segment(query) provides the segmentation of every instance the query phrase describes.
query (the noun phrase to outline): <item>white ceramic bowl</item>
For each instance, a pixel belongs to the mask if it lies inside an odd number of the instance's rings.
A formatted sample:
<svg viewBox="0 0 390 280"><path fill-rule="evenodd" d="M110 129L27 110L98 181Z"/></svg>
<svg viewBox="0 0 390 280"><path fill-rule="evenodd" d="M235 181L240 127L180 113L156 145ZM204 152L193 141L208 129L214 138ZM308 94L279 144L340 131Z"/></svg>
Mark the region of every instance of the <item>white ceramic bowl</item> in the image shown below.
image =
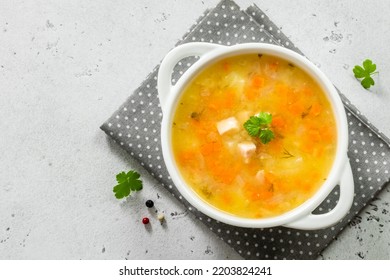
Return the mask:
<svg viewBox="0 0 390 280"><path fill-rule="evenodd" d="M352 204L354 193L354 185L351 168L347 157L348 137L348 127L344 107L336 90L330 81L317 67L304 57L288 49L270 44L254 43L241 44L228 47L209 43L194 42L178 46L169 52L160 65L158 76L158 90L160 102L163 112L163 117L161 131L162 151L168 171L175 185L184 198L191 204L206 215L224 223L240 227L261 228L279 226L302 229L316 229L328 227L336 223L346 215ZM261 53L279 57L292 63L307 72L321 87L328 97L334 112L337 128L337 147L335 160L326 181L312 197L297 208L276 217L255 219L238 217L222 211L212 206L199 197L185 181L181 175L175 162L172 150L171 133L173 118L181 94L190 80L207 66L222 58L246 53ZM324 214L311 214L322 203L337 184L340 186L340 196L335 208ZM200 56L199 60L190 67L174 85L171 84L173 67L182 59L190 56Z"/></svg>

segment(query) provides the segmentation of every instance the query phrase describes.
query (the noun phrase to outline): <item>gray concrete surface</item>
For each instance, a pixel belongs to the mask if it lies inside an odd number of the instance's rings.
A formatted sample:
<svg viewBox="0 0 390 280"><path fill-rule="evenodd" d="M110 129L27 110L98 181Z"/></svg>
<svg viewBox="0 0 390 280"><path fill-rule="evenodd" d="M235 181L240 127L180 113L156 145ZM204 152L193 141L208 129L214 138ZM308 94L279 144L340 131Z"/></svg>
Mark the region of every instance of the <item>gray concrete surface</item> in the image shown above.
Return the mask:
<svg viewBox="0 0 390 280"><path fill-rule="evenodd" d="M100 130L99 126L114 112L206 9L214 7L219 1L164 1L156 0L134 1L108 1L0 0L0 259L241 259L238 255L188 214L182 206ZM255 2L335 84L384 135L390 136L389 114L390 98L390 62L388 58L390 41L390 2L386 0L374 1L328 1L236 0L243 9ZM378 197L319 257L325 259L390 259L390 195L388 187ZM139 170L144 181L144 189L125 202L118 202L112 194L116 173L131 168ZM364 90L352 75L352 67L369 57L378 65L377 85L370 91ZM153 199L158 209L165 212L167 221L166 226L160 226L155 219L147 230L140 221L142 217L150 214L144 204L145 199Z"/></svg>

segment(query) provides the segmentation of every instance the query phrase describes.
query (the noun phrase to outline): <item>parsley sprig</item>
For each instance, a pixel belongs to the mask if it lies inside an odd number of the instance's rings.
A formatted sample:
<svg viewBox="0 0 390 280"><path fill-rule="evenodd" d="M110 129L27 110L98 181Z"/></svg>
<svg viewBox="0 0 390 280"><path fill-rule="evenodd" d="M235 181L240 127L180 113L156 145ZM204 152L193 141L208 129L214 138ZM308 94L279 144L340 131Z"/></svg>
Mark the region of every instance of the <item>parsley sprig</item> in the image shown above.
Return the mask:
<svg viewBox="0 0 390 280"><path fill-rule="evenodd" d="M373 64L371 60L370 59L366 59L363 63L363 68L362 66L356 65L353 69L354 76L358 79L362 79L361 81L361 85L366 89L370 88L371 86L375 84L375 83L371 75L378 73L379 72L375 72L376 70L376 64Z"/></svg>
<svg viewBox="0 0 390 280"><path fill-rule="evenodd" d="M131 170L128 172L121 172L115 176L118 183L113 189L116 198L119 199L129 196L132 192L136 191L140 191L143 187L142 181L138 178L140 178L140 174L135 171Z"/></svg>
<svg viewBox="0 0 390 280"><path fill-rule="evenodd" d="M272 120L272 116L270 113L266 112L261 112L251 117L243 125L249 135L260 138L260 139L263 144L267 144L268 143L275 137L273 132L270 128L270 125Z"/></svg>

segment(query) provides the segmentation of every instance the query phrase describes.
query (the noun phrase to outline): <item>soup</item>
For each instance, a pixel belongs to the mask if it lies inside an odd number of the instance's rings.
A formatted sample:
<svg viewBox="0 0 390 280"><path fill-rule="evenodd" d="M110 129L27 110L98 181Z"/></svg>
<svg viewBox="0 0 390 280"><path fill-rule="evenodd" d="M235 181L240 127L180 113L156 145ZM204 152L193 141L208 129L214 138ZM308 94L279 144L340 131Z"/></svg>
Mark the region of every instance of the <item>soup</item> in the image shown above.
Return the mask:
<svg viewBox="0 0 390 280"><path fill-rule="evenodd" d="M172 125L172 147L176 164L183 178L203 200L216 208L236 216L248 218L265 218L279 215L295 208L313 196L326 179L335 157L337 141L336 125L331 105L319 85L305 72L289 62L273 56L258 54L244 54L221 59L202 70L186 87L176 107ZM258 130L267 132L268 137L265 142L263 137L251 136L246 125L248 121L257 119L266 115L268 122Z"/></svg>

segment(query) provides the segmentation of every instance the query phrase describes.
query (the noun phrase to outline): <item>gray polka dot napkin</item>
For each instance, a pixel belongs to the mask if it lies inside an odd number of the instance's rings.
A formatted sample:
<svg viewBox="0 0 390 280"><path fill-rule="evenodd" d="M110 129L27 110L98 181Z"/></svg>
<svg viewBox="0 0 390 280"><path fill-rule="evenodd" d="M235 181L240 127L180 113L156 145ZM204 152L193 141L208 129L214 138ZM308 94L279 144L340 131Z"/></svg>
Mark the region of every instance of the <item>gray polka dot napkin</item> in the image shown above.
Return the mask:
<svg viewBox="0 0 390 280"><path fill-rule="evenodd" d="M101 127L110 137L141 163L151 174L192 212L193 216L200 220L214 233L232 247L243 257L247 259L316 259L321 252L343 229L360 210L389 182L390 148L390 141L366 120L360 113L344 96L340 94L346 109L349 126L349 155L355 182L355 196L353 206L345 218L332 227L320 230L307 231L278 227L262 229L251 229L236 227L224 224L209 218L195 209L184 200L174 186L165 167L161 150L160 139L160 125L162 118L156 87L158 66L124 103ZM266 15L255 4L244 11L231 0L223 0L213 9L206 12L182 39L179 44L194 41L202 41L230 45L247 42L262 42L280 45L301 53ZM334 207L338 199L338 186L316 210L315 213L325 213ZM194 62L195 58L189 58L180 62L175 68L173 76L173 83Z"/></svg>

